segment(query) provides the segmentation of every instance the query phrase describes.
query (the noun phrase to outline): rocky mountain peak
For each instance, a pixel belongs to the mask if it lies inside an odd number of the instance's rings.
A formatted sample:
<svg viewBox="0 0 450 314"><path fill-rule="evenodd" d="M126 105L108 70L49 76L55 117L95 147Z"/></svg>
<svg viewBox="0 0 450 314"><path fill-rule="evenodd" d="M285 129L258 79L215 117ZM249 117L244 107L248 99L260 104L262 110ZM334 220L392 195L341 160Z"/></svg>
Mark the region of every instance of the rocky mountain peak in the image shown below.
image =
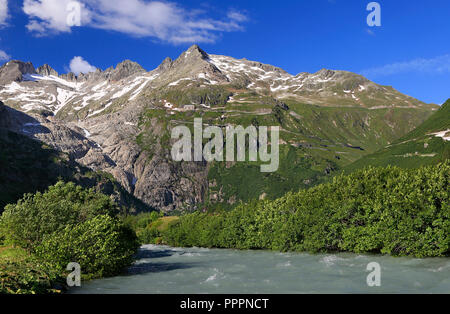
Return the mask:
<svg viewBox="0 0 450 314"><path fill-rule="evenodd" d="M173 62L173 66L176 67L182 64L184 65L189 64L189 65L198 64L202 64L209 61L209 54L204 51L197 45L194 45L184 52Z"/></svg>
<svg viewBox="0 0 450 314"><path fill-rule="evenodd" d="M77 76L76 80L80 82L90 81L94 81L103 80L104 78L103 73L101 69L97 68L95 72L85 73L81 73Z"/></svg>
<svg viewBox="0 0 450 314"><path fill-rule="evenodd" d="M17 60L12 60L3 65L0 69L0 86L14 81L19 82L23 80L23 74L36 74L36 70L31 62L24 62Z"/></svg>
<svg viewBox="0 0 450 314"><path fill-rule="evenodd" d="M161 72L163 72L171 68L173 63L173 60L169 57L167 57L158 67L156 70L156 71Z"/></svg>
<svg viewBox="0 0 450 314"><path fill-rule="evenodd" d="M142 66L137 63L130 60L125 60L117 65L115 69L111 68L108 69L103 73L106 74L107 78L113 81L119 81L134 74L142 72L145 72L145 70Z"/></svg>
<svg viewBox="0 0 450 314"><path fill-rule="evenodd" d="M189 58L192 59L196 58L200 58L204 60L208 60L209 59L209 55L197 45L193 45L183 54L185 58Z"/></svg>
<svg viewBox="0 0 450 314"><path fill-rule="evenodd" d="M171 86L177 86L178 82L188 79L207 79L208 81L219 82L228 82L227 78L214 64L210 62L210 56L197 45L194 45L184 52L174 61L168 58L158 67L159 72L164 72L164 75L159 78L167 83L171 83Z"/></svg>
<svg viewBox="0 0 450 314"><path fill-rule="evenodd" d="M44 64L36 69L37 74L44 76L49 76L54 75L52 76L57 76L59 75L52 67L47 64Z"/></svg>
<svg viewBox="0 0 450 314"><path fill-rule="evenodd" d="M328 79L334 76L336 73L335 71L327 69L322 69L316 73L320 78L324 79Z"/></svg>
<svg viewBox="0 0 450 314"><path fill-rule="evenodd" d="M118 71L122 71L120 70L126 69L130 71L134 71L136 72L141 71L145 71L143 67L139 64L138 63L127 59L123 61L117 65L115 70Z"/></svg>
<svg viewBox="0 0 450 314"><path fill-rule="evenodd" d="M279 74L286 75L288 75L288 73L284 70L283 69L272 65L266 64L264 64L260 62L255 61L243 60L250 64L250 66L256 67L262 69L263 71L270 72L275 72Z"/></svg>
<svg viewBox="0 0 450 314"><path fill-rule="evenodd" d="M60 76L61 78L72 82L77 80L77 76L72 72L70 72L66 74L61 74Z"/></svg>

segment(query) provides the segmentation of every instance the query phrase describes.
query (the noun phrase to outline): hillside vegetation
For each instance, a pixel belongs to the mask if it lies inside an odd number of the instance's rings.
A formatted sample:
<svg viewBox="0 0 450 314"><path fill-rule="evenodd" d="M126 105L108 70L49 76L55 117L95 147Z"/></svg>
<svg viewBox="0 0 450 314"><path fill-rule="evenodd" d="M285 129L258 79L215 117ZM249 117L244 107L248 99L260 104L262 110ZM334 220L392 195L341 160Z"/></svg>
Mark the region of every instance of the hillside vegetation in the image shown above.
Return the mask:
<svg viewBox="0 0 450 314"><path fill-rule="evenodd" d="M424 165L435 164L450 158L450 141L438 136L439 134L447 138L450 137L450 98L442 107L421 125L406 135L397 140L392 144L377 152L366 156L344 168L348 172L363 168L369 165L376 166L382 166L395 165L404 168L416 168ZM447 137L445 135L447 130Z"/></svg>
<svg viewBox="0 0 450 314"><path fill-rule="evenodd" d="M310 189L288 194L274 201L262 201L242 204L232 211L219 214L196 213L183 216L164 233L164 241L170 245L189 247L193 246L206 247L248 249L265 249L285 251L330 252L336 251L362 253L379 253L400 256L428 257L433 256L448 256L450 252L450 209L449 198L450 160L440 164L411 170L396 167L378 168L368 168L346 176L335 177L332 182L320 185Z"/></svg>
<svg viewBox="0 0 450 314"><path fill-rule="evenodd" d="M187 125L193 134L193 122L195 118L202 118L205 126L217 126L225 130L227 125L256 126L278 126L280 130L280 167L275 173L261 173L260 168L261 163L255 162L224 163L220 162L207 163L206 176L201 180L209 183L206 189L200 187L199 179L192 176L188 180L196 182L198 190L205 190L202 203L193 204L183 204L178 211L190 211L201 208L216 209L231 209L239 203L261 198L274 199L301 188L309 188L327 179L333 174L368 154L373 153L405 134L424 121L432 111L427 108L385 108L373 110L367 108L325 107L311 105L289 100L284 103L270 97L259 97L253 93L235 92L234 97L219 108L213 104L210 110L197 105L196 111L178 112L167 110L162 103L157 107L148 109L142 114L139 127L143 130L137 137L137 142L141 149L149 153L150 159L156 160L170 154L172 128L179 125ZM167 159L168 164L174 163Z"/></svg>

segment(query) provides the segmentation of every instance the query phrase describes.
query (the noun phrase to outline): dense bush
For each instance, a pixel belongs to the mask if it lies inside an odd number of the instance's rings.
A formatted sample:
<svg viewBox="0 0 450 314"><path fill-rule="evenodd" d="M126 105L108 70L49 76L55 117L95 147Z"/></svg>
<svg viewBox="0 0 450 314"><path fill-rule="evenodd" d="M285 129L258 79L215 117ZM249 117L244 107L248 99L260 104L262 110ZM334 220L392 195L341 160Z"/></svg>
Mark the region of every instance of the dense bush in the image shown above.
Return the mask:
<svg viewBox="0 0 450 314"><path fill-rule="evenodd" d="M155 211L148 213L141 213L137 215L127 215L123 217L122 218L123 222L128 226L134 230L137 230L145 228L150 224L156 221L160 218L164 216L163 214Z"/></svg>
<svg viewBox="0 0 450 314"><path fill-rule="evenodd" d="M90 274L96 277L110 276L118 273L131 263L139 244L135 235L131 229L124 226L118 219L104 215L95 217L77 225L68 225L64 230L45 237L43 241L36 249L36 255L40 257L55 268L61 271L70 263L73 262L80 264L83 274Z"/></svg>
<svg viewBox="0 0 450 314"><path fill-rule="evenodd" d="M32 257L26 257L21 259L0 259L0 294L52 294L61 293L61 290L55 288L55 283L59 283L60 288L64 282L63 277L53 269L49 267L37 259Z"/></svg>
<svg viewBox="0 0 450 314"><path fill-rule="evenodd" d="M0 277L2 281L1 290L9 293L34 292L38 293L51 292L54 280L58 278L64 278L65 269L69 263L76 262L80 264L82 273L86 279L90 278L116 275L131 263L139 244L135 233L117 217L118 209L114 202L107 196L97 193L92 190L87 190L73 184L60 182L49 188L47 192L27 195L16 204L6 206L5 210L0 219L0 238L4 237L5 244L23 248L27 255L25 260L15 260L9 261L0 257ZM24 267L17 267L20 263ZM18 271L13 272L16 266Z"/></svg>
<svg viewBox="0 0 450 314"><path fill-rule="evenodd" d="M131 228L136 234L140 244L159 244L161 237L161 233L159 229L161 226L162 222L160 219L165 216L163 213L155 212L149 213L142 213L138 215L132 216L127 216L122 218L125 224Z"/></svg>
<svg viewBox="0 0 450 314"><path fill-rule="evenodd" d="M156 227L149 225L149 226L143 229L139 230L136 234L139 240L139 243L144 244L159 244L160 242L161 235L160 231Z"/></svg>
<svg viewBox="0 0 450 314"><path fill-rule="evenodd" d="M68 225L74 225L90 219L98 215L107 215L114 216L118 211L117 207L109 197L91 190L84 189L72 183L66 183L60 182L51 187L44 193L28 194L16 204L7 205L3 214L0 220L0 230L4 237L6 243L23 247L31 250L37 245L39 245L45 236L61 231Z"/></svg>
<svg viewBox="0 0 450 314"><path fill-rule="evenodd" d="M323 184L310 189L288 194L276 201L263 201L240 205L233 211L219 215L213 215L197 213L183 216L164 233L164 241L173 246L194 246L247 249L269 249L285 251L308 251L313 252L344 251L360 253L369 252L388 254L399 256L408 255L420 257L449 255L450 249L450 220L449 190L450 160L441 164L412 170L404 170L396 167L380 168L368 168L347 176L343 175L335 178L331 183Z"/></svg>

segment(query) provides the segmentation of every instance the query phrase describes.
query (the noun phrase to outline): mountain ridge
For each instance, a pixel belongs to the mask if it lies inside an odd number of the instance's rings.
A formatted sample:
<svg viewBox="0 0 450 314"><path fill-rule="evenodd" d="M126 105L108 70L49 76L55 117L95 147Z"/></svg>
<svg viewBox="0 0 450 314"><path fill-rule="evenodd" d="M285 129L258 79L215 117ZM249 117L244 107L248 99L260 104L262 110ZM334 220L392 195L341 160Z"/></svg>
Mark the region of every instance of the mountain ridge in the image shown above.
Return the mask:
<svg viewBox="0 0 450 314"><path fill-rule="evenodd" d="M25 115L9 123L10 130L39 141L67 154L77 162L93 170L110 173L130 193L151 207L166 211L193 210L206 206L230 208L240 201L267 197L276 198L290 191L312 186L351 163L392 143L422 123L439 107L421 102L392 89L374 83L355 73L323 69L313 74L303 73L293 76L280 68L258 62L207 53L195 44L174 60L167 58L154 70L147 71L135 62L127 60L107 69L77 76L72 73L58 75L50 65L41 66L36 70L32 64L14 62L0 68L0 78L5 78L0 85L0 99L9 107ZM250 163L223 164L202 162L177 164L170 159L171 127L182 124L190 125L195 117L201 117L205 124L223 127L230 125L263 125L280 127L280 170L274 174L262 176L257 165Z"/></svg>
<svg viewBox="0 0 450 314"><path fill-rule="evenodd" d="M82 73L77 76L71 72L59 75L52 67L47 64L39 67L37 72L31 64L16 60L10 61L3 66L13 63L20 63L21 67L29 69L29 71L22 71L22 74L40 74L44 76L49 76L54 75L62 79L66 79L70 82L83 82L91 80L106 79L110 79L114 81L119 81L132 75L138 73L147 73L163 72L177 67L186 63L196 64L200 61L204 62L202 65L208 74L209 70L214 73L220 72L223 75L217 75L214 77L219 78L219 83L226 83L230 82L229 76L237 75L229 63L239 62L238 71L244 72L245 65L254 70L260 69L264 72L273 72L278 73L281 77L274 78L279 81L285 81L292 80L291 85L287 84L281 84L274 82L270 85L270 91L279 97L284 98L292 97L296 96L301 98L303 95L294 95L303 88L307 94L307 90L315 88L322 92L323 83L331 81L347 80L344 85L342 90L330 92L323 97L340 96L347 96L348 100L356 102L361 100L357 94L362 92L369 88L379 90L384 88L389 89L388 92L401 94L390 86L383 86L375 83L356 73L340 70L322 69L314 73L302 72L295 75L291 74L280 68L275 66L254 61L250 61L244 58L239 60L234 58L220 55L210 55L203 50L197 45L193 45L173 61L169 56L159 66L153 70L149 71L144 70L141 65L133 61L125 60L117 64L115 68L111 67L105 70L96 69L97 71L84 74ZM424 103L407 96L412 105L423 105ZM258 84L252 81L250 88L258 89ZM125 66L130 66L132 70L128 70L122 71ZM271 78L262 74L262 79L269 79ZM213 66L208 70L207 62ZM115 73L119 71L123 72L119 76ZM2 85L1 74L0 69L0 85ZM361 105L362 101L357 105ZM214 78L212 79L214 85Z"/></svg>

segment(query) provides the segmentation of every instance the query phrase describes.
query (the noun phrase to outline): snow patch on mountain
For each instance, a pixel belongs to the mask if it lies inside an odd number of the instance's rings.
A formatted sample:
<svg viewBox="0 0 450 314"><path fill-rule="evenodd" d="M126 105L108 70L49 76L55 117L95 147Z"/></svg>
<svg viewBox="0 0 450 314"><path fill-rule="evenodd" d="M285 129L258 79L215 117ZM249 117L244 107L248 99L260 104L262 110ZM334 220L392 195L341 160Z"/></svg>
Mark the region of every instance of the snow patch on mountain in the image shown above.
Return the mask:
<svg viewBox="0 0 450 314"><path fill-rule="evenodd" d="M110 102L102 108L93 112L88 115L88 117L91 117L103 112L104 111L109 108L112 104L112 102Z"/></svg>
<svg viewBox="0 0 450 314"><path fill-rule="evenodd" d="M447 130L443 131L442 131L435 133L430 134L433 135L441 138L445 141L450 141L450 129Z"/></svg>

